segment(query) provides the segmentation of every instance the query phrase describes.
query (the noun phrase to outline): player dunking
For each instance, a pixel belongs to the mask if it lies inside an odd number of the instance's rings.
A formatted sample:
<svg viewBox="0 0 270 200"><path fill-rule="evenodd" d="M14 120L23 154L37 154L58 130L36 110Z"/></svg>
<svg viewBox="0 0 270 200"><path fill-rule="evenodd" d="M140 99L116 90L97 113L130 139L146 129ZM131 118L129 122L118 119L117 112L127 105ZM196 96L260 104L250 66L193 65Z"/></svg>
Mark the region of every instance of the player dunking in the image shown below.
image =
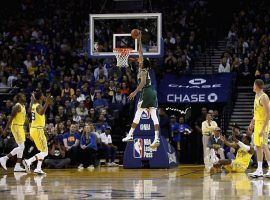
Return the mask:
<svg viewBox="0 0 270 200"><path fill-rule="evenodd" d="M32 120L30 128L30 135L40 153L38 153L34 156L27 160L23 160L23 163L27 172L29 173L30 171L30 167L33 162L37 160L37 166L35 170L34 169L34 173L41 175L46 174L46 173L42 171L41 166L44 159L48 154L48 151L47 140L44 133L45 123L45 113L48 107L52 102L53 98L50 96L46 96L46 101L44 106L42 106L42 104L44 97L41 91L37 90L31 98L31 114Z"/></svg>
<svg viewBox="0 0 270 200"><path fill-rule="evenodd" d="M26 99L24 94L20 93L17 96L18 103L16 103L12 110L11 115L9 119L3 132L4 136L6 135L6 132L9 127L11 128L11 131L18 146L18 147L14 148L9 154L5 156L0 158L0 162L3 168L6 170L6 164L7 160L15 155L17 155L17 161L14 170L14 172L25 172L25 168L24 170L21 166L21 164L23 153L25 146L24 144L25 140L25 133L24 126L26 118L26 112L25 107Z"/></svg>
<svg viewBox="0 0 270 200"><path fill-rule="evenodd" d="M252 173L249 173L248 175L255 178L265 176L270 178L270 168L268 171L264 176L263 171L262 166L264 154L267 161L269 169L270 167L270 153L268 148L268 144L269 122L270 116L269 97L263 91L264 86L264 82L262 80L258 79L254 81L253 91L256 93L254 103L254 116L249 126L249 130L253 130L254 127L254 144L256 147L258 166L256 171Z"/></svg>
<svg viewBox="0 0 270 200"><path fill-rule="evenodd" d="M140 32L138 37L139 49L139 58L138 60L139 64L139 68L137 77L138 81L138 85L135 91L130 94L128 98L129 100L133 100L138 92L141 91L141 93L138 104L134 119L129 132L125 138L121 141L126 142L133 141L133 133L139 122L143 111L148 110L153 121L154 122L155 136L153 143L149 146L152 148L156 148L160 145L159 134L159 122L157 116L157 96L156 91L153 90L151 84L151 79L149 73L150 62L149 59L144 59L143 56L142 49L141 32Z"/></svg>

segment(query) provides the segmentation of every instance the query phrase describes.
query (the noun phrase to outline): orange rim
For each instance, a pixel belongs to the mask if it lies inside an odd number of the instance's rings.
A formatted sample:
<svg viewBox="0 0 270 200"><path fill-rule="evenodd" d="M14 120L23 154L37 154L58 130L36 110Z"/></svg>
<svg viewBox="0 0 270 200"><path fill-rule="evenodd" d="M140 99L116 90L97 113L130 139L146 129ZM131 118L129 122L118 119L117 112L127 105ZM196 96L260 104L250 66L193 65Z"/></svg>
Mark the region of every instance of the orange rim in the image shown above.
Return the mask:
<svg viewBox="0 0 270 200"><path fill-rule="evenodd" d="M132 48L115 48L112 50L116 53L118 53L122 55L128 55L132 50Z"/></svg>

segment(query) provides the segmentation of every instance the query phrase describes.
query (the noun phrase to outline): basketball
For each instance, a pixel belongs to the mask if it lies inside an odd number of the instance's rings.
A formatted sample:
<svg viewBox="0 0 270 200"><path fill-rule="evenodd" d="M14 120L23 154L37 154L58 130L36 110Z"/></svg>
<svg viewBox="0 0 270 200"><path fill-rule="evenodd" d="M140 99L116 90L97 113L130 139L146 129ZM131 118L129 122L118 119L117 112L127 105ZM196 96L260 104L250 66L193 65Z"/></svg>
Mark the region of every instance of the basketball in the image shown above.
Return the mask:
<svg viewBox="0 0 270 200"><path fill-rule="evenodd" d="M140 32L140 30L138 29L133 29L131 32L131 37L134 39L138 39Z"/></svg>

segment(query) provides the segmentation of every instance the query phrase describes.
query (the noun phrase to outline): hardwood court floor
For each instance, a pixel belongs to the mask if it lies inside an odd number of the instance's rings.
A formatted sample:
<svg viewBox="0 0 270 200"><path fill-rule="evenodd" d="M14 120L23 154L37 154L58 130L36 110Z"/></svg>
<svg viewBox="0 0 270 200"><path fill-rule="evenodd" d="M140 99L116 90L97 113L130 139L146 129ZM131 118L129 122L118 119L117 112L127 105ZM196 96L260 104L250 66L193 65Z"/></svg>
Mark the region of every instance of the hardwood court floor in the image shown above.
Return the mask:
<svg viewBox="0 0 270 200"><path fill-rule="evenodd" d="M24 173L13 173L12 168L7 171L0 169L0 199L18 199L22 200L27 199L38 199L43 200L52 199L56 200L75 199L170 199L188 199L186 200L205 199L218 200L222 199L226 200L241 199L245 200L250 199L270 199L270 180L265 179L255 180L249 179L245 173L231 174L220 173L210 174L205 172L203 166L187 165L183 165L175 169L161 169L157 170L147 169L124 169L120 167L112 168L107 168L103 167L90 171L86 169L79 171L75 169L58 170L46 169L47 175L45 176L28 175Z"/></svg>

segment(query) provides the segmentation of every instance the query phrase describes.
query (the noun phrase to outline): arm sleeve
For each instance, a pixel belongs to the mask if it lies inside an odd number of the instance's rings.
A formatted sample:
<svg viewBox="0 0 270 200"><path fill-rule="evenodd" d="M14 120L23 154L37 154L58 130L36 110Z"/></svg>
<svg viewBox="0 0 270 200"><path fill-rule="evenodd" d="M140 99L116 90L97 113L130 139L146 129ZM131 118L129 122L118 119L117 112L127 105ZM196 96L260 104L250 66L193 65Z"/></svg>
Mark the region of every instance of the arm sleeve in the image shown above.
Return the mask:
<svg viewBox="0 0 270 200"><path fill-rule="evenodd" d="M110 134L108 138L108 143L111 144L112 144L112 139Z"/></svg>
<svg viewBox="0 0 270 200"><path fill-rule="evenodd" d="M246 150L247 151L251 150L250 149L250 146L246 145L240 141L236 144L240 145L238 146Z"/></svg>

